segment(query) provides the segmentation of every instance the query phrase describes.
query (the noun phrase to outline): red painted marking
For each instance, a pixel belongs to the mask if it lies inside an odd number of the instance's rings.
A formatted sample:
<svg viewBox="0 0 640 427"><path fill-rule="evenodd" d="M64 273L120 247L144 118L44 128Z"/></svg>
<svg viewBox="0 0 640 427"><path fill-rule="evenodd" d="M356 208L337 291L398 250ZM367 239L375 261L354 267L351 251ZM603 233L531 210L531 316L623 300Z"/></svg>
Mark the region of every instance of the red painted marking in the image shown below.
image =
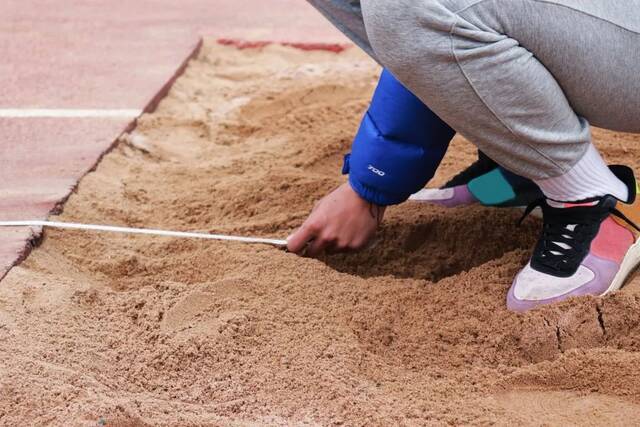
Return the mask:
<svg viewBox="0 0 640 427"><path fill-rule="evenodd" d="M277 44L294 48L306 51L326 51L336 53L340 53L352 46L351 44L329 43L288 42L267 41L265 40L259 41L254 41L238 39L221 38L216 41L221 45L232 46L240 50L249 49L258 49L273 44Z"/></svg>
<svg viewBox="0 0 640 427"><path fill-rule="evenodd" d="M327 51L336 53L340 53L353 45L349 44L325 43L306 43L288 42L284 42L283 45L288 46L307 51L318 51L316 50Z"/></svg>
<svg viewBox="0 0 640 427"><path fill-rule="evenodd" d="M241 50L247 49L251 49L260 48L267 46L274 42L268 41L249 41L245 40L233 39L222 38L217 40L218 43L222 45L231 46Z"/></svg>

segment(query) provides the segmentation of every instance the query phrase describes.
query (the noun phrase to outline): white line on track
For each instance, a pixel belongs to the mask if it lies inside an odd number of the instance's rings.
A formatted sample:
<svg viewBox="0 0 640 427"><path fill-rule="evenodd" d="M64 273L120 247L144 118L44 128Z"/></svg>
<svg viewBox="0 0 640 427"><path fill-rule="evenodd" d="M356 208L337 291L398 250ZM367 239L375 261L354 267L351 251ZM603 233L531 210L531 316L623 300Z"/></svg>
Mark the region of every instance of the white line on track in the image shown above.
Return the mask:
<svg viewBox="0 0 640 427"><path fill-rule="evenodd" d="M26 221L0 221L0 227L13 227L26 226L47 227L69 229L99 231L120 233L152 235L169 237L190 238L232 241L247 243L257 243L278 246L287 246L287 241L283 240L264 238L201 233L163 230L154 229L136 228L103 225L85 224L35 220L28 220Z"/></svg>
<svg viewBox="0 0 640 427"><path fill-rule="evenodd" d="M129 118L129 119L137 117L142 114L142 110L134 109L43 109L17 108L4 109L0 107L0 118Z"/></svg>

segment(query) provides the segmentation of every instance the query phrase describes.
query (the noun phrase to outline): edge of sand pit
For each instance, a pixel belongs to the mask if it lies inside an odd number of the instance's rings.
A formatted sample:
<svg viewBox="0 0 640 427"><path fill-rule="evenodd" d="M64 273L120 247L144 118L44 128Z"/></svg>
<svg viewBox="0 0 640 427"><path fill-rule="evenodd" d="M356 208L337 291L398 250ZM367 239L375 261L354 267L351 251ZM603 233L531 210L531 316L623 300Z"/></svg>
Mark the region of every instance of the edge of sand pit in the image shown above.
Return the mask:
<svg viewBox="0 0 640 427"><path fill-rule="evenodd" d="M184 72L190 60L197 56L201 49L203 44L203 37L199 36L197 40L186 56L167 80L151 98L141 110L141 115L147 113L153 112L161 101L168 93L175 82ZM130 132L136 127L139 115L125 124L122 130L113 140L109 145L95 160L91 166L77 177L74 184L69 190L66 195L56 202L52 209L45 215L45 219L54 214L61 213L67 200L76 190L79 182L89 173L95 170L102 159L116 146L123 135ZM10 272L12 268L21 263L27 258L33 249L39 246L42 241L43 235L43 227L31 227L31 234L29 238L25 240L23 248L17 253L17 257L12 261L4 271L0 269L0 282Z"/></svg>
<svg viewBox="0 0 640 427"><path fill-rule="evenodd" d="M352 44L328 43L319 42L313 43L302 43L287 41L257 40L247 40L231 38L214 38L218 44L234 47L239 50L248 49L257 49L274 44L307 51L325 51L338 54L353 46ZM176 81L185 71L190 61L200 53L203 45L205 36L198 36L195 43L188 53L169 78L149 100L141 111L141 115L154 112L159 104L167 95ZM89 173L95 170L103 158L117 146L123 135L131 132L136 128L139 115L125 124L122 131L118 134L104 151L98 156L90 167L80 175L64 197L57 201L53 208L45 216L44 220L53 214L58 214L62 212L65 204L69 198L76 190L80 181ZM30 235L24 242L22 249L17 252L17 256L4 270L0 269L0 282L4 279L11 269L24 261L30 254L32 250L41 244L43 237L43 227L31 227Z"/></svg>

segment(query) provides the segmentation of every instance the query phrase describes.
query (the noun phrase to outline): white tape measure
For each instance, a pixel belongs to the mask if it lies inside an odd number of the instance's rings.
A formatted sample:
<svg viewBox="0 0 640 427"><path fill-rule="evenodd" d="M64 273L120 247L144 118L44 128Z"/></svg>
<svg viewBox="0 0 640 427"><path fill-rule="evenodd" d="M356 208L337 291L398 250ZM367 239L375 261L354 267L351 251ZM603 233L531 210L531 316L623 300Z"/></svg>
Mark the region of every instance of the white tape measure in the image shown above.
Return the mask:
<svg viewBox="0 0 640 427"><path fill-rule="evenodd" d="M287 246L287 240L252 237L248 237L228 235L191 232L174 231L154 229L136 228L114 226L60 222L36 220L28 220L26 221L0 221L0 227L20 227L24 226L35 227L45 227L94 231L160 236L171 237L204 239L230 241L249 243L265 244L277 246Z"/></svg>

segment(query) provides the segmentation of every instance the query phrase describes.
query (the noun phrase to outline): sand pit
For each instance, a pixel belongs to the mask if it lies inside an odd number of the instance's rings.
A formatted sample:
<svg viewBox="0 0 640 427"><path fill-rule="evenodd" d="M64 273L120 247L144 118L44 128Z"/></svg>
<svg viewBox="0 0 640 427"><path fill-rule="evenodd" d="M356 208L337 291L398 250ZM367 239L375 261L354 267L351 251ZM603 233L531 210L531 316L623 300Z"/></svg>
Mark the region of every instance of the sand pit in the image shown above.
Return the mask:
<svg viewBox="0 0 640 427"><path fill-rule="evenodd" d="M538 225L533 218L517 229L518 212L478 208L444 209L407 204L390 209L376 244L362 253L309 260L266 246L49 230L39 248L0 283L0 425L96 425L101 419L110 425L425 425L438 424L617 425L634 423L640 411L640 279L634 279L621 291L602 299L582 298L520 316L505 311L505 296L512 278L527 259ZM85 177L56 220L254 235L283 238L299 225L318 198L343 181L338 170L376 81L377 66L353 49L341 53L307 52L277 46L240 50L208 42L154 114L143 117L137 129L103 159L96 171ZM640 137L596 131L596 137L610 161L623 161L640 170ZM458 137L434 183L439 183L474 158L474 148Z"/></svg>

